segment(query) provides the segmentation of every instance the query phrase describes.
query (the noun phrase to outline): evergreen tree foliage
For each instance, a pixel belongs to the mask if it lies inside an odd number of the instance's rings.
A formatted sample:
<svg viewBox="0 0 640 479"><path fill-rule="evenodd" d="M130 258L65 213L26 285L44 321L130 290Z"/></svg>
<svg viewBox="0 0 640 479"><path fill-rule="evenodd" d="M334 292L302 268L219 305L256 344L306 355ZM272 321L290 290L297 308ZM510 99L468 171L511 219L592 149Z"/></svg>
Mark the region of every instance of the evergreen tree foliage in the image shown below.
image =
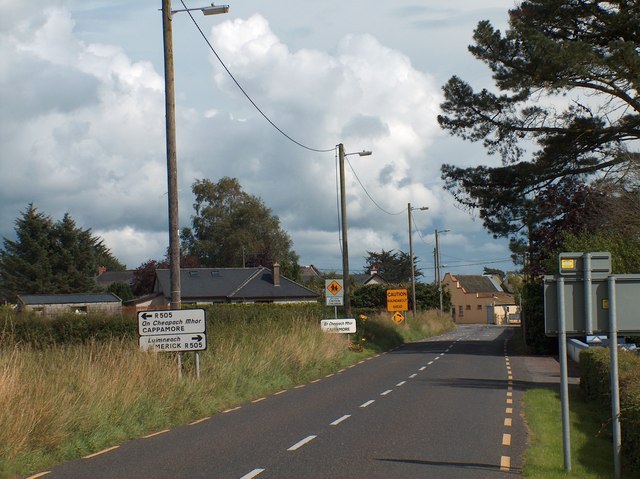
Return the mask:
<svg viewBox="0 0 640 479"><path fill-rule="evenodd" d="M30 204L20 218L15 221L16 240L3 239L3 246L0 250L0 288L5 299L14 300L17 294L41 294L84 293L96 290L95 278L98 268L106 258L112 266L122 266L111 254L101 240L93 236L90 229L79 228L69 214L65 215L61 221L55 222L48 216L38 211L34 205Z"/></svg>
<svg viewBox="0 0 640 479"><path fill-rule="evenodd" d="M444 86L445 100L438 121L445 130L468 141L482 141L489 153L501 155L502 165L497 167L481 166L466 168L443 164L442 175L448 189L462 205L477 209L486 227L497 236L513 236L516 245L528 242L527 236L548 219L548 197L567 198L582 194L596 173L606 171L610 177L622 177L628 164L637 163L640 155L632 149L640 136L640 3L635 0L596 1L592 0L527 0L509 12L509 29L503 34L486 21L480 22L474 33L474 45L469 47L471 53L491 69L499 94L484 90L478 92L456 75ZM556 210L556 219L571 210L567 204L564 211ZM517 237L522 231L526 240Z"/></svg>
<svg viewBox="0 0 640 479"><path fill-rule="evenodd" d="M14 241L4 238L3 247L0 251L0 278L3 295L9 299L14 299L16 294L21 293L43 294L52 292L55 288L54 283L53 253L55 246L55 241L52 235L54 225L51 218L42 213L38 212L31 203L22 216L15 221L16 240Z"/></svg>
<svg viewBox="0 0 640 479"><path fill-rule="evenodd" d="M380 252L375 252L367 251L368 256L364 259L366 260L365 269L370 272L375 269L388 283L405 283L411 281L411 260L408 254L401 251L397 252L393 250L385 251L384 249ZM422 276L421 270L416 267L417 259L414 255L413 259L416 277Z"/></svg>
<svg viewBox="0 0 640 479"><path fill-rule="evenodd" d="M131 287L128 283L121 281L117 281L108 286L107 291L115 294L124 302L135 298Z"/></svg>
<svg viewBox="0 0 640 479"><path fill-rule="evenodd" d="M193 184L192 190L196 198L194 205L195 214L192 218L192 228L184 228L181 234L182 251L187 255L195 256L203 267L233 267L270 266L275 262L280 263L282 274L290 278L296 278L299 270L298 257L292 249L292 242L289 236L281 227L279 218L257 197L243 191L238 179L225 177L214 183L208 179L198 180Z"/></svg>

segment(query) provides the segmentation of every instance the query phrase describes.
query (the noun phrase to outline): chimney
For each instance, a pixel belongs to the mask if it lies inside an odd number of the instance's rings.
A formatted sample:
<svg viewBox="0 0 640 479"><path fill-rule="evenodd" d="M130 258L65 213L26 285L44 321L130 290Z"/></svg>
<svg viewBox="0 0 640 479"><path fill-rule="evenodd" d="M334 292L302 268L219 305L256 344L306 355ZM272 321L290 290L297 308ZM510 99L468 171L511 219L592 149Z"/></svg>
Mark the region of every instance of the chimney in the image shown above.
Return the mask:
<svg viewBox="0 0 640 479"><path fill-rule="evenodd" d="M273 285L276 286L280 286L280 266L278 262L274 262L272 267L272 271Z"/></svg>

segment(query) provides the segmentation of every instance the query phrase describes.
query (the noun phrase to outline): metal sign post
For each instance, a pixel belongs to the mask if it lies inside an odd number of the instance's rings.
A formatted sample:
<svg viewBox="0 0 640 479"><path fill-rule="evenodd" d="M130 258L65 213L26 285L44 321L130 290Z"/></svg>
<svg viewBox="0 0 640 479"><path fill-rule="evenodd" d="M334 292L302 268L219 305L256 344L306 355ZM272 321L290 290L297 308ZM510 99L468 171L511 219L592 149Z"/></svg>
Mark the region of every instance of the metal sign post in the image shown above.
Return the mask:
<svg viewBox="0 0 640 479"><path fill-rule="evenodd" d="M611 398L612 412L613 441L614 474L616 479L621 478L621 439L620 416L619 385L618 370L617 329L616 304L616 283L614 275L608 277L610 334L609 337L610 359Z"/></svg>
<svg viewBox="0 0 640 479"><path fill-rule="evenodd" d="M566 346L567 336L584 336L594 334L608 334L610 353L610 378L613 438L614 472L616 479L621 478L621 439L618 358L618 333L634 335L640 333L640 320L637 313L640 309L640 274L611 275L611 257L609 252L599 253L561 253L559 258L560 266L559 275L544 277L545 331L548 336L558 336L560 354L563 437L565 460L565 470L571 470L569 443L568 388Z"/></svg>
<svg viewBox="0 0 640 479"><path fill-rule="evenodd" d="M558 312L559 333L558 337L561 384L560 388L561 400L563 438L564 466L565 471L571 471L570 432L569 409L568 378L567 341L566 331L565 312L564 283L564 278L560 277L557 282Z"/></svg>

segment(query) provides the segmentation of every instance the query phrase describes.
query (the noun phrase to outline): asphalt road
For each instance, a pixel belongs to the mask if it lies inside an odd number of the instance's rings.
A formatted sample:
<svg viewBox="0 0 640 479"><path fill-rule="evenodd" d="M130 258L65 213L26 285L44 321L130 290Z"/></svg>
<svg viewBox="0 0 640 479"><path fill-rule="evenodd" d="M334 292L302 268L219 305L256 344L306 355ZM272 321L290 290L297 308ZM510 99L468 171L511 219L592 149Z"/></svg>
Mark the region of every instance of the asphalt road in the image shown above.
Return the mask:
<svg viewBox="0 0 640 479"><path fill-rule="evenodd" d="M308 384L277 393L203 420L121 445L86 458L60 465L39 478L223 478L227 479L274 478L495 478L518 477L526 441L526 433L520 409L521 390L508 351L508 342L512 332L509 328L486 326L461 326L458 331L421 342L409 344Z"/></svg>

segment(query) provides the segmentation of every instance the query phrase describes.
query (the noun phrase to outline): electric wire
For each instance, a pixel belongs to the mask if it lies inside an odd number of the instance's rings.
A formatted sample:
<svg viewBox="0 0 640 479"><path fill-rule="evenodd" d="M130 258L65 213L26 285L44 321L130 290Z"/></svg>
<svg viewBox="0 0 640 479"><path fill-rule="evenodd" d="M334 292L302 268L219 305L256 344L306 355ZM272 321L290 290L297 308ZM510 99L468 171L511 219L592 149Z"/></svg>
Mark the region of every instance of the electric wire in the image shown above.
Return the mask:
<svg viewBox="0 0 640 479"><path fill-rule="evenodd" d="M313 148L298 141L289 135L271 120L262 110L246 91L228 68L215 49L190 11L186 10L193 23L213 54L240 91L262 117L277 131L288 140L300 147L307 150L320 153L325 153L337 150L334 146L324 149ZM381 211L391 216L396 216L402 214L407 211L407 207L396 213L390 212L381 207L375 200L367 190L358 176L350 161L345 157L349 166L360 186L372 203ZM506 260L501 260L485 261L455 265L459 267L509 262L511 259ZM340 238L339 236L341 250L342 248L342 230L340 221L341 217L338 198L337 202ZM434 244L425 241L420 230L412 219L413 224L422 242L428 245ZM181 0L183 7L187 9L186 4ZM338 190L338 184L336 184Z"/></svg>
<svg viewBox="0 0 640 479"><path fill-rule="evenodd" d="M387 214L392 216L396 216L402 214L408 210L405 208L401 211L396 213L392 213L386 210L379 205L373 198L369 193L362 183L346 155L345 154L345 159L358 182L363 190L367 196L378 209Z"/></svg>
<svg viewBox="0 0 640 479"><path fill-rule="evenodd" d="M187 10L187 12L193 23L219 62L238 88L247 99L266 121L281 134L291 142L307 150L322 153L326 153L335 150L335 146L327 149L319 149L310 147L294 139L274 123L259 107L256 103L249 95L234 76L218 54L197 22L191 12ZM187 8L183 0L180 1L186 10Z"/></svg>

